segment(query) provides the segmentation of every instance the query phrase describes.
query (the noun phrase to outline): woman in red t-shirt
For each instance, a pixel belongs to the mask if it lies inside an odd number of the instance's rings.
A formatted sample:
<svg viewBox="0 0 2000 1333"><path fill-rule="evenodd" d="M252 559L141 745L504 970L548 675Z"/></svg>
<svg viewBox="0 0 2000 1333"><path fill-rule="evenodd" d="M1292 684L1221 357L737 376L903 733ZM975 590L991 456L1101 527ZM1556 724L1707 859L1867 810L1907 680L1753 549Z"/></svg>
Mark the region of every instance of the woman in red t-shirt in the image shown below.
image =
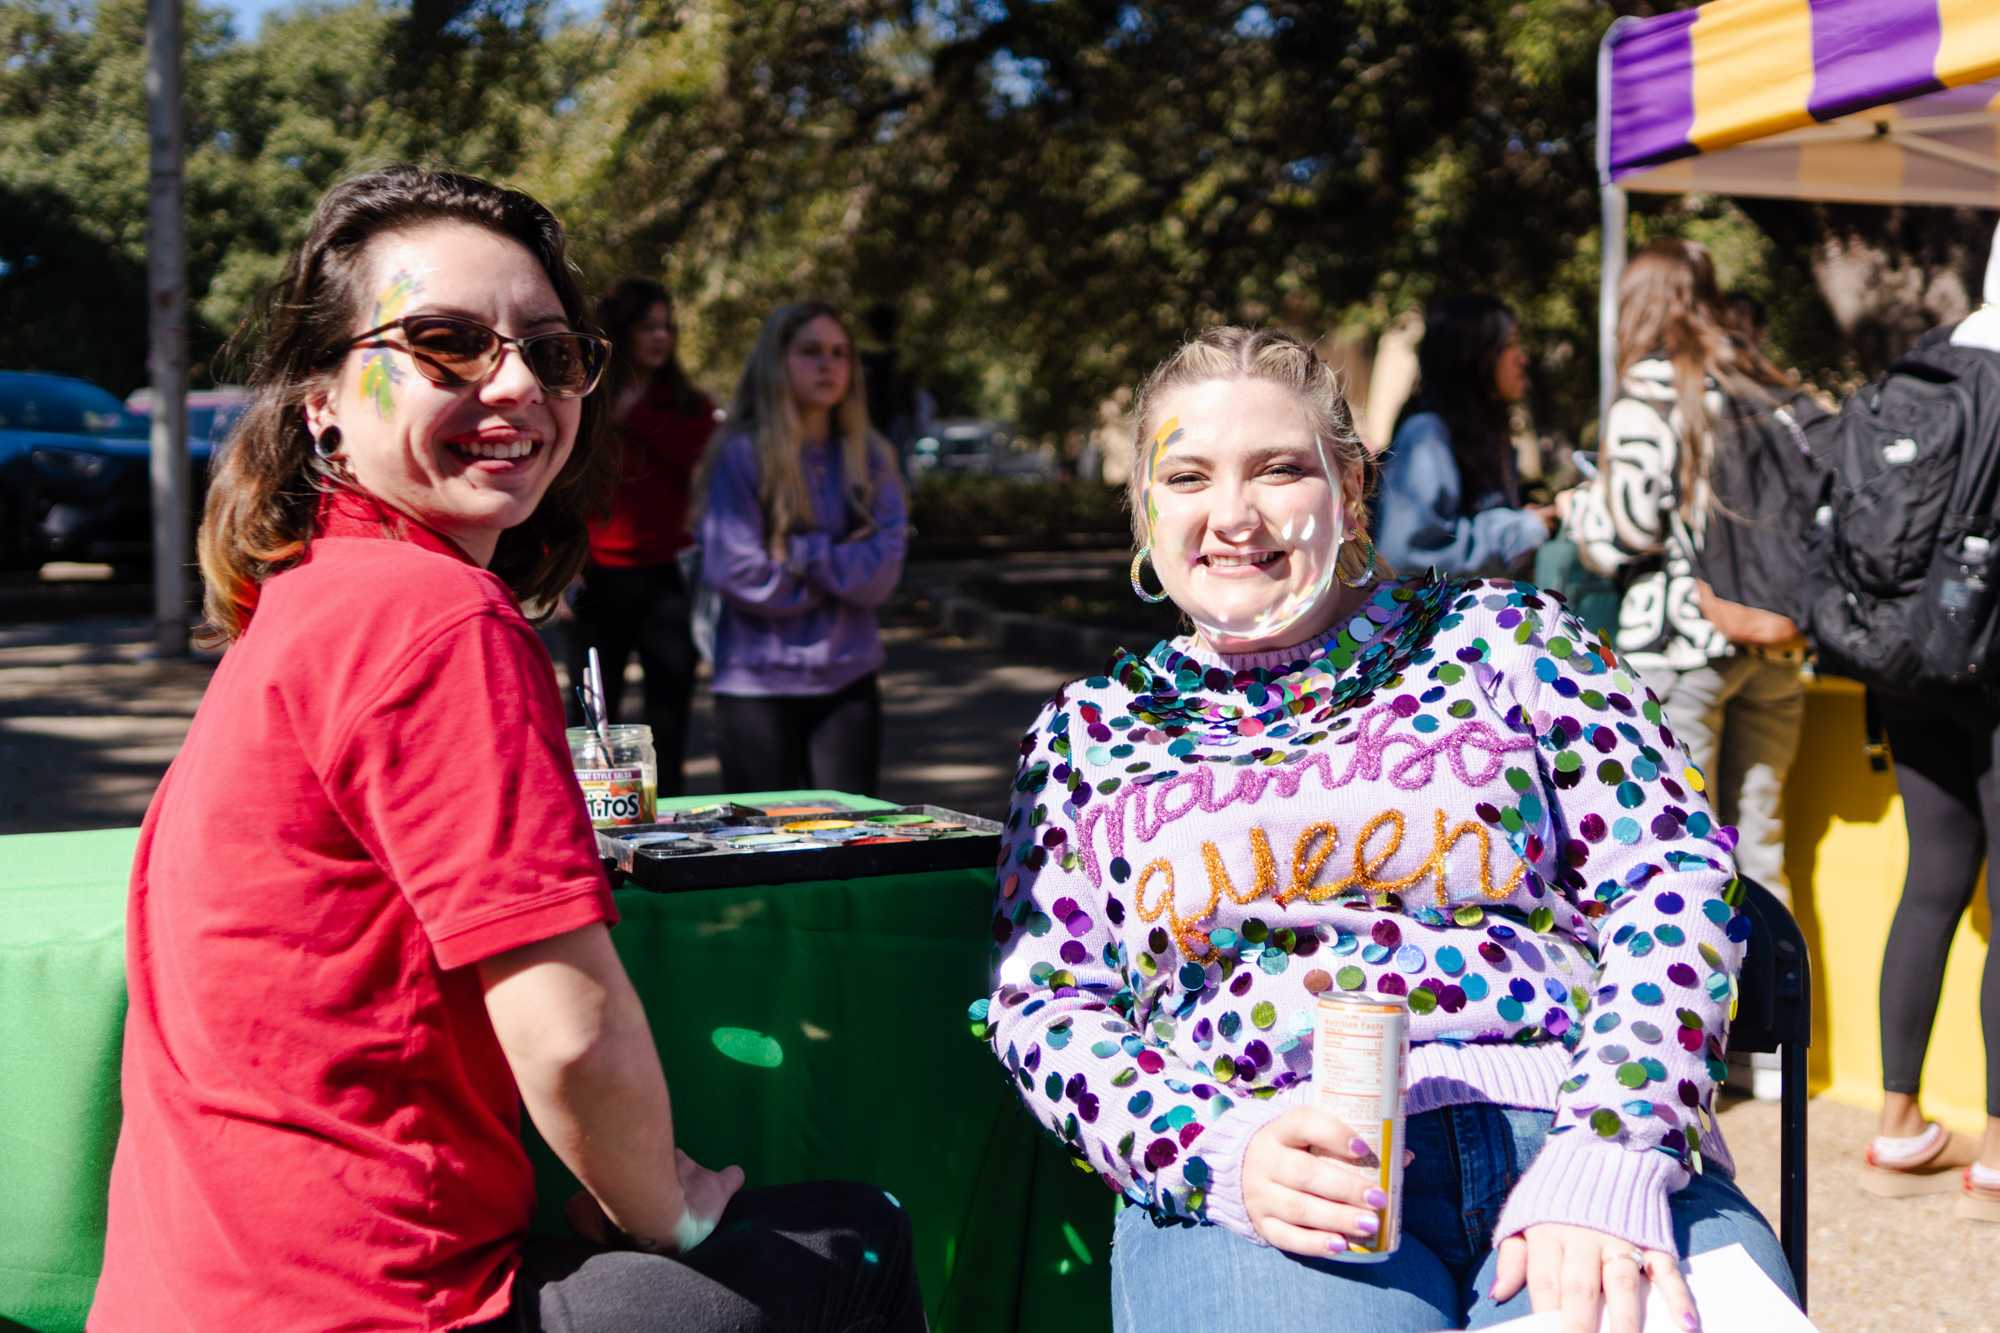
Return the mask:
<svg viewBox="0 0 2000 1333"><path fill-rule="evenodd" d="M668 292L657 282L631 276L619 282L596 304L597 321L616 347L602 388L621 447L620 473L607 514L591 523L589 551L569 637L570 679L580 680L590 647L598 649L607 684L609 720L619 721L620 685L627 660L636 649L643 674L644 720L651 728L658 759L660 795L680 795L684 789L682 769L697 657L691 630L691 598L675 556L692 543L687 524L691 478L715 425L715 406L687 377L677 357L677 333Z"/></svg>
<svg viewBox="0 0 2000 1333"><path fill-rule="evenodd" d="M558 222L529 197L466 176L401 167L356 177L328 193L269 302L251 405L210 487L200 545L210 626L230 648L146 816L130 886L122 1123L92 1330L922 1328L906 1220L882 1191L836 1183L743 1191L740 1169L703 1169L677 1149L666 1084L646 1018L606 930L616 917L569 761L553 669L520 608L549 606L584 558L585 522L605 471L593 397L608 344L586 333ZM534 1180L518 1134L521 1105L586 1188L569 1209L583 1242L528 1238Z"/></svg>

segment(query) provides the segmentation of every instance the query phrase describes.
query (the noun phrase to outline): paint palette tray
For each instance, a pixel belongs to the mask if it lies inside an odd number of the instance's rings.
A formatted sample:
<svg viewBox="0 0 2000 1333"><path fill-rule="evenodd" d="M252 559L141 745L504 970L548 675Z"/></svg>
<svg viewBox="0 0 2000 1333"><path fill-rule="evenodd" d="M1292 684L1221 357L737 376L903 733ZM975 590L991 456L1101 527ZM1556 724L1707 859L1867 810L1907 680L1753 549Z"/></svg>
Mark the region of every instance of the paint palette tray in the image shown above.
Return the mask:
<svg viewBox="0 0 2000 1333"><path fill-rule="evenodd" d="M598 843L608 867L630 884L660 892L991 867L999 854L1000 824L930 804L871 810L850 810L829 802L809 808L738 814L745 806L677 812L671 820L647 826L599 830Z"/></svg>

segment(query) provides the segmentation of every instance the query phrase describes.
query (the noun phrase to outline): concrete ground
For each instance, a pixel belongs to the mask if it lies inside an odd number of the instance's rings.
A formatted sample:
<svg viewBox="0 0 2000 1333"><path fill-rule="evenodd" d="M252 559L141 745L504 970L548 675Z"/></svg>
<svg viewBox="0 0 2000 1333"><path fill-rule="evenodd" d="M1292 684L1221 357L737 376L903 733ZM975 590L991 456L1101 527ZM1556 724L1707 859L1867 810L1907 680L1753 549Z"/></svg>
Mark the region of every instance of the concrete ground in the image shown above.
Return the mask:
<svg viewBox="0 0 2000 1333"><path fill-rule="evenodd" d="M164 663L149 657L142 594L92 587L70 591L0 587L0 834L136 825L207 684L214 657ZM1971 1333L2000 1327L2000 1228L1953 1219L1948 1195L1898 1202L1875 1200L1855 1187L1855 1163L1874 1120L1870 1112L1816 1099L1810 1118L1810 1307L1815 1324L1828 1333ZM913 595L890 617L890 664L883 677L886 722L884 795L992 816L1002 814L1019 737L1048 693L1095 662L1063 662L1059 643L1039 663L1026 663L929 629L924 618L954 571L918 567L905 580ZM1775 1105L1739 1101L1720 1114L1747 1193L1775 1222L1777 1216L1778 1120ZM706 697L697 700L688 772L692 791L720 790Z"/></svg>

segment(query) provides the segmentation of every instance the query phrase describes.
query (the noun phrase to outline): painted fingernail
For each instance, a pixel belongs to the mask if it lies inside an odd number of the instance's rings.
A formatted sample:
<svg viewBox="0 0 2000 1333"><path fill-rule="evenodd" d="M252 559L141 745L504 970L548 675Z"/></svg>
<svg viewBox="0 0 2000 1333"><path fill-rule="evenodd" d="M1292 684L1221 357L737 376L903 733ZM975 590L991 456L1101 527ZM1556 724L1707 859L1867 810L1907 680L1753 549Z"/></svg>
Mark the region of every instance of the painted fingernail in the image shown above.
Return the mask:
<svg viewBox="0 0 2000 1333"><path fill-rule="evenodd" d="M1357 1136L1349 1144L1350 1153L1355 1156L1367 1156L1370 1151L1369 1146L1365 1140Z"/></svg>
<svg viewBox="0 0 2000 1333"><path fill-rule="evenodd" d="M1328 1253L1339 1254L1344 1252L1349 1248L1347 1242L1343 1237L1336 1235L1330 1238L1327 1244Z"/></svg>
<svg viewBox="0 0 2000 1333"><path fill-rule="evenodd" d="M1697 1314L1691 1311L1683 1313L1681 1320L1682 1326L1691 1333L1696 1333L1699 1328L1699 1320Z"/></svg>
<svg viewBox="0 0 2000 1333"><path fill-rule="evenodd" d="M1364 1195L1364 1202L1369 1208L1378 1209L1385 1208L1388 1201L1385 1192L1379 1188L1371 1187Z"/></svg>
<svg viewBox="0 0 2000 1333"><path fill-rule="evenodd" d="M1379 1223L1376 1217L1370 1213L1358 1219L1355 1224L1354 1230L1365 1236L1371 1237L1377 1234L1379 1230Z"/></svg>
<svg viewBox="0 0 2000 1333"><path fill-rule="evenodd" d="M1413 1151L1405 1150L1403 1156L1403 1162L1406 1167L1415 1161L1416 1155Z"/></svg>

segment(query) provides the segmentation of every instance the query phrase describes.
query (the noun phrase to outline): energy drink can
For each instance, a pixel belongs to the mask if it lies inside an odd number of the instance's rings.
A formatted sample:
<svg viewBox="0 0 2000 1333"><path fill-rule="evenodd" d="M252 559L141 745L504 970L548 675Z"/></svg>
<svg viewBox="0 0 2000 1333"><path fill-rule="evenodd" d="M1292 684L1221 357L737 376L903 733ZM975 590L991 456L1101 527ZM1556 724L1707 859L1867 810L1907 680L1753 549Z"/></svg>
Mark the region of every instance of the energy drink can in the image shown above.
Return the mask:
<svg viewBox="0 0 2000 1333"><path fill-rule="evenodd" d="M1312 1078L1315 1105L1349 1125L1371 1150L1377 1185L1387 1197L1387 1205L1378 1216L1380 1225L1375 1238L1350 1242L1350 1248L1337 1258L1358 1262L1381 1262L1397 1250L1400 1240L1405 1127L1404 1096L1409 1040L1409 1010L1401 996L1338 993L1322 995L1317 1004Z"/></svg>

